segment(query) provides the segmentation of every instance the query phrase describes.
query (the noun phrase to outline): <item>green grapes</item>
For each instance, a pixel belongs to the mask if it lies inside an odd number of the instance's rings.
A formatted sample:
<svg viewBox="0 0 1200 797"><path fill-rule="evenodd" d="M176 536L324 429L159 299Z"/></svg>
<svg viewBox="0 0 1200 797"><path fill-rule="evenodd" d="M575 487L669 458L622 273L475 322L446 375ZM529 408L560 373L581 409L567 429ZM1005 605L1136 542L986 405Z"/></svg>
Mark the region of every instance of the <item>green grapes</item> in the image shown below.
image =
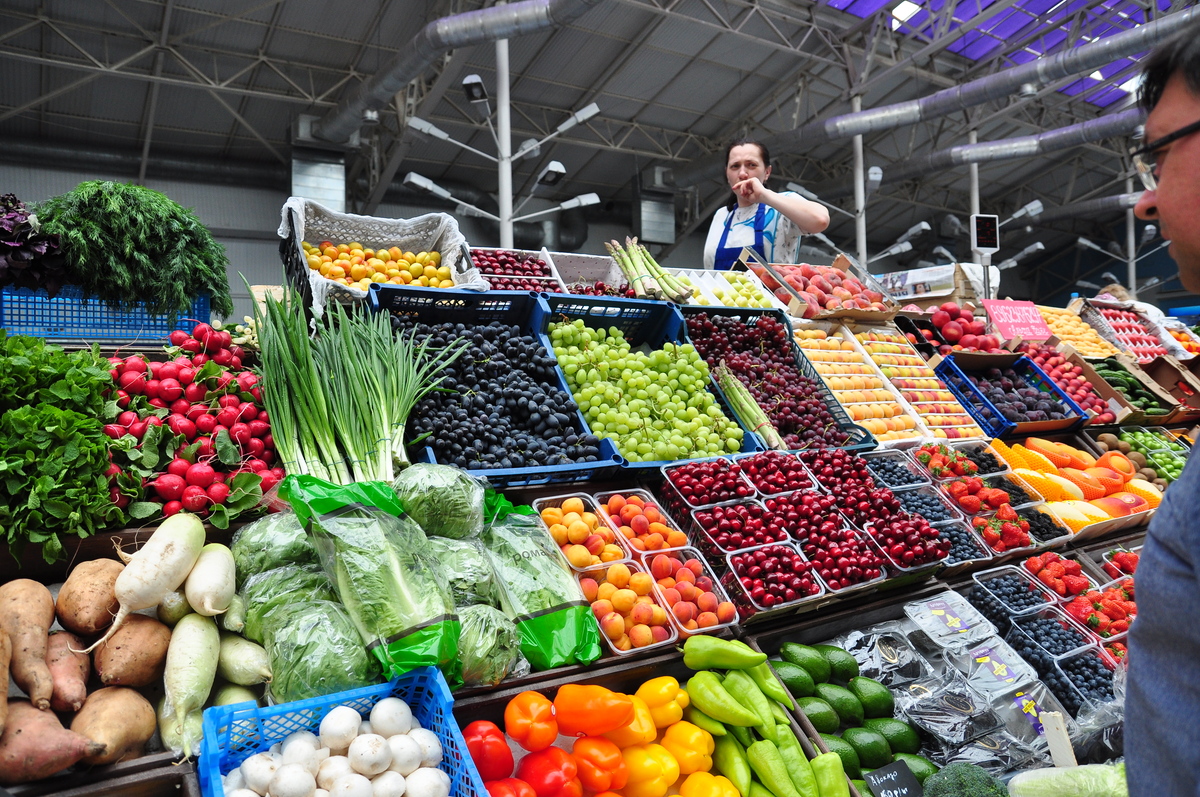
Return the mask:
<svg viewBox="0 0 1200 797"><path fill-rule="evenodd" d="M581 320L551 323L549 331L553 349L578 406L596 436L610 438L624 457L632 462L700 458L741 451L743 430L723 412L714 395L708 390L710 369L691 344L664 343L659 350L633 349L619 328L592 329Z"/></svg>

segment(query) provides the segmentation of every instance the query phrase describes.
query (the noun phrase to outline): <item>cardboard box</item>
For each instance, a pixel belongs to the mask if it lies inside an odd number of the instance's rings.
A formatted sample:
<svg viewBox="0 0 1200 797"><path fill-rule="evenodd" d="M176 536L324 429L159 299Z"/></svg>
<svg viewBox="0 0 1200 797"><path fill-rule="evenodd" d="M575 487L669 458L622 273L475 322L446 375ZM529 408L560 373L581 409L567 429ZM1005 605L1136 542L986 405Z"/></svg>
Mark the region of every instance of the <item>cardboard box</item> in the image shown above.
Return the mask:
<svg viewBox="0 0 1200 797"><path fill-rule="evenodd" d="M1179 414L1180 403L1165 387L1149 375L1131 354L1121 354L1113 358L1160 400L1163 405L1172 411L1166 416L1146 416L1147 421L1156 425L1160 425L1172 422Z"/></svg>
<svg viewBox="0 0 1200 797"><path fill-rule="evenodd" d="M1069 344L1061 342L1055 336L1046 342L1053 346L1071 365L1081 367L1081 376L1092 385L1093 389L1106 403L1116 417L1115 424L1138 424L1145 420L1145 414L1126 400L1123 394L1098 375L1094 367Z"/></svg>
<svg viewBox="0 0 1200 797"><path fill-rule="evenodd" d="M1164 420L1151 416L1148 421L1160 424L1179 423L1189 423L1200 419L1200 379L1173 357L1167 355L1157 357L1148 363L1141 364L1141 369L1179 403L1178 409Z"/></svg>
<svg viewBox="0 0 1200 797"><path fill-rule="evenodd" d="M857 266L845 254L839 254L831 265L859 281L866 289L878 292L882 297L882 303L887 309L883 311L841 308L830 310L821 309L811 320L823 320L838 319L868 322L877 322L888 321L896 315L898 308L896 304L872 276ZM768 264L752 249L744 247L735 268L744 268L759 276L768 287L777 281L782 286L787 284L770 273L778 264ZM789 290L788 314L796 318L803 318L809 306Z"/></svg>

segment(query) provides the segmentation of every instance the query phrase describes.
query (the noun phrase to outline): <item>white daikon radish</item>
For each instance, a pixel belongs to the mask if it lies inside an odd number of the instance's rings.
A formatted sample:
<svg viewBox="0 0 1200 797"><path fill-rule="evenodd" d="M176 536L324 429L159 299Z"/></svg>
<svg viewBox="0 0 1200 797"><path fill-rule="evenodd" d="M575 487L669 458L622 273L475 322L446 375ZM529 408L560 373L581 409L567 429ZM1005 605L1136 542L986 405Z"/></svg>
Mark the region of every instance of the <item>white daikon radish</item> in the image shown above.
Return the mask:
<svg viewBox="0 0 1200 797"><path fill-rule="evenodd" d="M229 608L236 590L235 577L235 561L229 548L219 543L211 543L203 547L184 584L184 593L188 602L197 613L207 616L213 616L223 613Z"/></svg>
<svg viewBox="0 0 1200 797"><path fill-rule="evenodd" d="M198 614L189 614L180 621L173 630L167 653L164 675L164 685L167 699L177 715L185 717L194 712L200 712L208 699L216 674L220 642L218 629L212 619ZM184 754L190 756L192 752L190 741L185 734L183 742Z"/></svg>
<svg viewBox="0 0 1200 797"><path fill-rule="evenodd" d="M272 675L268 654L263 647L238 635L226 632L220 634L218 666L218 674L230 683L246 686L251 686L259 683L270 682Z"/></svg>

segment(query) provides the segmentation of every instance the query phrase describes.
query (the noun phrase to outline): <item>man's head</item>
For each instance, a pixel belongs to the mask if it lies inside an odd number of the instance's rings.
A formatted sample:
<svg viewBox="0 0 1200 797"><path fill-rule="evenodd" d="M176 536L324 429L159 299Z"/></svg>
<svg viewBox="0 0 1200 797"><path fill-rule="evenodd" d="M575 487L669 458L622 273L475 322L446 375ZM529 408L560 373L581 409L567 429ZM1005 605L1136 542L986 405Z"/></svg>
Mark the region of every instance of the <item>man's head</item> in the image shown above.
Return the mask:
<svg viewBox="0 0 1200 797"><path fill-rule="evenodd" d="M1180 267L1181 281L1188 290L1200 293L1200 128L1157 147L1148 155L1155 163L1156 189L1143 192L1135 210L1141 219L1158 221L1163 237L1171 241L1170 253ZM1147 60L1139 101L1149 112L1145 128L1144 143L1151 145L1200 121L1200 22L1190 25L1155 50Z"/></svg>

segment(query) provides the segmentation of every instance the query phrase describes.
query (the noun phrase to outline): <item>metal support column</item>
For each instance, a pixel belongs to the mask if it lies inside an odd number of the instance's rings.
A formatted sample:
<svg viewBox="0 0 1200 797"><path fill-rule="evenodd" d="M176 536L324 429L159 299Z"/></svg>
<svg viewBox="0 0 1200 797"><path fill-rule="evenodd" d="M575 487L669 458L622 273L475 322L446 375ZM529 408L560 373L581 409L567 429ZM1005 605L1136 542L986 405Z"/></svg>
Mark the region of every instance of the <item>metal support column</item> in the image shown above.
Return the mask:
<svg viewBox="0 0 1200 797"><path fill-rule="evenodd" d="M498 199L500 223L500 247L510 249L514 247L513 234L512 164L510 87L509 66L509 43L507 39L496 40L496 53L498 164Z"/></svg>
<svg viewBox="0 0 1200 797"><path fill-rule="evenodd" d="M1132 299L1137 299L1137 270L1136 263L1137 257L1136 220L1134 209L1131 207L1126 210L1127 281L1129 293ZM1129 176L1126 180L1126 193L1132 193L1134 189L1133 179Z"/></svg>
<svg viewBox="0 0 1200 797"><path fill-rule="evenodd" d="M981 213L980 204L979 164L974 162L969 165L969 172L970 214L975 215ZM968 135L970 144L976 144L978 140L977 130L971 130ZM974 252L972 256L975 263L981 263L981 256Z"/></svg>
<svg viewBox="0 0 1200 797"><path fill-rule="evenodd" d="M854 181L856 249L861 267L866 271L868 258L867 245L865 207L866 201L864 144L862 135L853 136ZM851 97L852 111L859 112L862 108L862 98L858 95Z"/></svg>

